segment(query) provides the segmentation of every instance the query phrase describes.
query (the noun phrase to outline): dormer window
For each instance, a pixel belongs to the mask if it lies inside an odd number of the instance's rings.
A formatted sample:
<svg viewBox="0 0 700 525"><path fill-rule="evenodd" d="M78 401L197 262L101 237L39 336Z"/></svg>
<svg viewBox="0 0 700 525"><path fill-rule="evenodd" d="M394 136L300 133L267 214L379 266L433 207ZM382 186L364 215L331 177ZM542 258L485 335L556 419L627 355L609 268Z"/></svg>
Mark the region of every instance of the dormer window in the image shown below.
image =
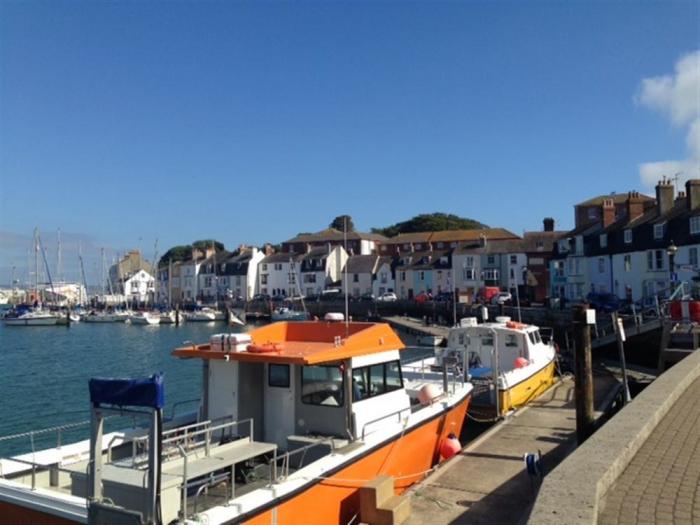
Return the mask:
<svg viewBox="0 0 700 525"><path fill-rule="evenodd" d="M607 235L606 233L599 235L599 240L600 248L606 248L608 243Z"/></svg>
<svg viewBox="0 0 700 525"><path fill-rule="evenodd" d="M654 239L659 240L663 239L664 235L665 227L665 223L660 223L662 224L655 224L653 228Z"/></svg>
<svg viewBox="0 0 700 525"><path fill-rule="evenodd" d="M633 239L632 231L631 229L628 229L624 230L624 243L627 244L631 244Z"/></svg>
<svg viewBox="0 0 700 525"><path fill-rule="evenodd" d="M597 209L593 207L590 207L587 212L588 218L592 220L597 219L598 216Z"/></svg>

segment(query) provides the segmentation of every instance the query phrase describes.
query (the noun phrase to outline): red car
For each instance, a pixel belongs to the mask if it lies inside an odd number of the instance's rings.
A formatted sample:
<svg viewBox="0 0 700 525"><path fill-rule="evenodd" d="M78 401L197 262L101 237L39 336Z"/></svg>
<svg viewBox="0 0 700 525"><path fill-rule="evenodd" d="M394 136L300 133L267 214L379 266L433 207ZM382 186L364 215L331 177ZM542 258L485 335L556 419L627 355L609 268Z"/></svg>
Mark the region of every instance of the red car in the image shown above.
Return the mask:
<svg viewBox="0 0 700 525"><path fill-rule="evenodd" d="M432 300L432 294L428 292L422 292L420 293L414 297L414 299L417 303L421 304L427 301Z"/></svg>

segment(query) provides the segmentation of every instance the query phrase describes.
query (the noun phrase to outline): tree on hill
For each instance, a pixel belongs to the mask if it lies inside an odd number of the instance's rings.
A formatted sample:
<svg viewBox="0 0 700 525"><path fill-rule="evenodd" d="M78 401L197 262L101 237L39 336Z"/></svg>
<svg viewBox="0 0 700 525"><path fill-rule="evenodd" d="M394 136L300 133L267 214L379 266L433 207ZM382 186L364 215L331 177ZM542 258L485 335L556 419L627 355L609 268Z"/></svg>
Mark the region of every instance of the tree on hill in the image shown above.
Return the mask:
<svg viewBox="0 0 700 525"><path fill-rule="evenodd" d="M170 260L173 262L178 262L187 260L191 258L191 254L192 248L190 245L179 245L171 248L161 257L159 262L162 266L162 264L168 264Z"/></svg>
<svg viewBox="0 0 700 525"><path fill-rule="evenodd" d="M350 232L355 231L354 223L351 216L347 215L340 215L335 218L331 223L329 227L340 231L344 231L346 223L347 225L347 231Z"/></svg>
<svg viewBox="0 0 700 525"><path fill-rule="evenodd" d="M192 243L192 248L202 250L204 250L213 246L217 252L224 251L224 244L218 241L211 239L207 239L203 240L199 240Z"/></svg>
<svg viewBox="0 0 700 525"><path fill-rule="evenodd" d="M453 214L436 213L430 214L420 214L407 221L400 222L384 228L372 228L372 232L380 234L388 237L392 237L402 233L409 233L431 231L477 229L486 228L487 226L479 222L472 219L459 217Z"/></svg>
<svg viewBox="0 0 700 525"><path fill-rule="evenodd" d="M206 240L200 240L196 241L190 245L179 245L171 248L159 259L159 265L167 265L170 261L177 262L186 261L192 259L192 250L194 249L205 250L213 245L215 248L216 252L224 251L224 244L215 240L208 239Z"/></svg>

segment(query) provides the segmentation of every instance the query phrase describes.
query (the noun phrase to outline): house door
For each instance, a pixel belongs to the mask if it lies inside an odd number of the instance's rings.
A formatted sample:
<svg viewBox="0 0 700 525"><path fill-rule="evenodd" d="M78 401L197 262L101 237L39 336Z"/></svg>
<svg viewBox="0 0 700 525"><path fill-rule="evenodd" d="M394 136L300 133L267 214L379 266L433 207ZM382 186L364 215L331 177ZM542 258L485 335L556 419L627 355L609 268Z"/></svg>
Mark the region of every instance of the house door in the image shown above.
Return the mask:
<svg viewBox="0 0 700 525"><path fill-rule="evenodd" d="M294 395L292 377L292 366L284 364L266 364L266 381L264 392L264 441L276 443L282 449L287 449L287 436L294 434L295 424Z"/></svg>

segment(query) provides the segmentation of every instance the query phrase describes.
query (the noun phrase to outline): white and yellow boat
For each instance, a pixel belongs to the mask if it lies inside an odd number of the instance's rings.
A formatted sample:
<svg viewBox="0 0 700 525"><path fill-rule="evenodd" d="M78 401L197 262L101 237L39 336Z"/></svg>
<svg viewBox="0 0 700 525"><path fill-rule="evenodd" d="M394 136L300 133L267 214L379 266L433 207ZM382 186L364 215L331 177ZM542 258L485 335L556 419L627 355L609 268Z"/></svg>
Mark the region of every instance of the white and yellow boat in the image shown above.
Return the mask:
<svg viewBox="0 0 700 525"><path fill-rule="evenodd" d="M451 329L448 336L446 347L436 349L435 358L413 364L420 367L442 367L446 361L467 365L470 382L475 386L470 410L493 413L500 416L526 405L548 389L555 381L556 350L553 341L544 341L537 326L512 321L509 317L497 317L495 321L478 324L475 317L462 319L459 326Z"/></svg>

